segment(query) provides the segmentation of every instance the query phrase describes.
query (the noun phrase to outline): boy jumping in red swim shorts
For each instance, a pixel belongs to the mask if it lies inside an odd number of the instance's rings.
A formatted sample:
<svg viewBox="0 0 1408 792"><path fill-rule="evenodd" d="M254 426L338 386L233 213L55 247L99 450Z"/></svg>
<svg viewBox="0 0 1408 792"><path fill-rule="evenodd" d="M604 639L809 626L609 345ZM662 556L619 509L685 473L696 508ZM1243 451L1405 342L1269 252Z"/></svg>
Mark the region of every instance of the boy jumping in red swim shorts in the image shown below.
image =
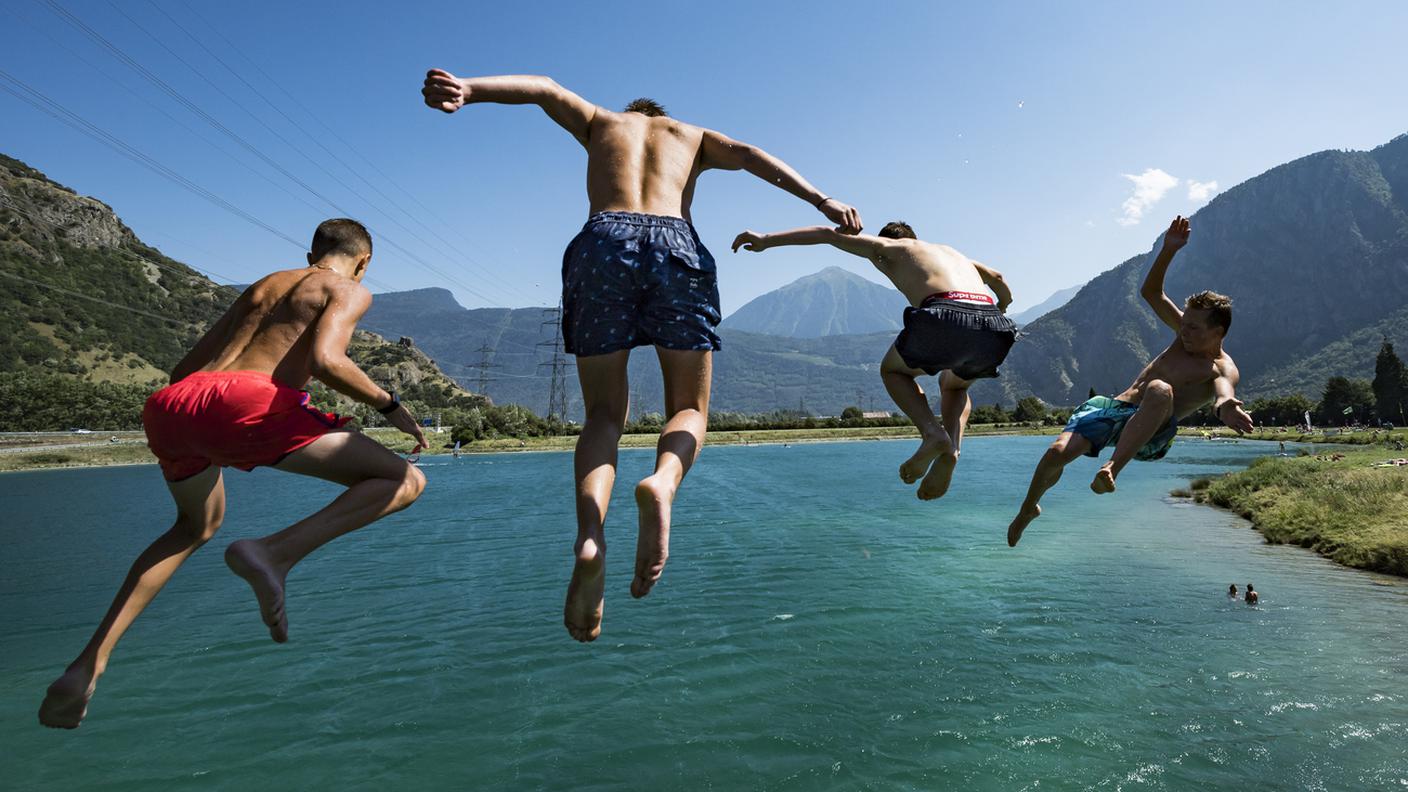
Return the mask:
<svg viewBox="0 0 1408 792"><path fill-rule="evenodd" d="M258 540L239 540L226 549L226 564L253 587L263 620L275 642L287 641L283 586L289 570L312 551L333 539L410 505L421 494L426 481L418 469L360 433L339 430L347 420L312 409L302 388L314 376L338 392L375 407L424 448L426 441L415 420L393 395L380 388L345 355L355 326L372 301L370 292L360 284L372 255L371 237L361 223L343 218L323 222L314 233L308 268L275 272L250 286L172 371L172 384L152 395L143 410L143 426L179 512L174 526L140 554L88 645L50 687L38 713L42 725L77 728L116 642L187 558L220 528L225 502L221 468L229 465L247 471L259 465L330 480L349 488L327 507L285 529Z"/></svg>

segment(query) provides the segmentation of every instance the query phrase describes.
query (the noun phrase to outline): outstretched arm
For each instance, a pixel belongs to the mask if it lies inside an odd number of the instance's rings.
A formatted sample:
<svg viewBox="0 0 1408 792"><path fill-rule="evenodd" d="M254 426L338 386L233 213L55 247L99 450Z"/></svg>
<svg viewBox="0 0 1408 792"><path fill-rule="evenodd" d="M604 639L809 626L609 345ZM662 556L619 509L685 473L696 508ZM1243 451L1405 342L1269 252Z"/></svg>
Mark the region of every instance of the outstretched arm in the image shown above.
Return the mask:
<svg viewBox="0 0 1408 792"><path fill-rule="evenodd" d="M1001 272L986 266L974 260L972 263L977 270L984 283L993 290L998 299L998 308L1005 313L1012 300L1012 294Z"/></svg>
<svg viewBox="0 0 1408 792"><path fill-rule="evenodd" d="M381 411L393 404L393 396L373 382L346 354L355 326L372 302L371 292L359 285L349 283L332 290L325 307L313 328L311 369L314 376L334 390ZM386 415L392 425L414 438L422 449L428 446L417 422L403 405Z"/></svg>
<svg viewBox="0 0 1408 792"><path fill-rule="evenodd" d="M584 146L588 145L591 123L598 107L545 76L498 76L467 78L459 78L443 70L433 68L427 74L422 91L425 103L432 108L451 114L468 103L489 102L505 104L538 104L550 118L569 132Z"/></svg>
<svg viewBox="0 0 1408 792"><path fill-rule="evenodd" d="M737 236L732 245L733 253L741 247L752 252L760 252L771 247L799 245L829 244L846 252L875 261L886 243L884 238L861 234L846 234L827 226L815 226L765 234L746 231Z"/></svg>
<svg viewBox="0 0 1408 792"><path fill-rule="evenodd" d="M772 184L809 203L819 210L845 234L856 234L862 229L862 222L857 210L823 194L787 164L757 147L735 140L713 130L704 130L701 156L703 167L727 170L744 170Z"/></svg>
<svg viewBox="0 0 1408 792"><path fill-rule="evenodd" d="M1141 288L1141 295L1163 322L1175 330L1179 330L1183 313L1164 291L1164 281L1167 270L1175 254L1187 243L1190 232L1190 221L1178 215L1165 233L1162 247L1151 268Z"/></svg>
<svg viewBox="0 0 1408 792"><path fill-rule="evenodd" d="M1227 426L1241 433L1251 432L1254 428L1252 416L1242 409L1244 403L1235 397L1235 387L1239 381L1239 373L1235 365L1230 360L1220 365L1219 375L1213 382L1214 395L1213 408L1215 416Z"/></svg>

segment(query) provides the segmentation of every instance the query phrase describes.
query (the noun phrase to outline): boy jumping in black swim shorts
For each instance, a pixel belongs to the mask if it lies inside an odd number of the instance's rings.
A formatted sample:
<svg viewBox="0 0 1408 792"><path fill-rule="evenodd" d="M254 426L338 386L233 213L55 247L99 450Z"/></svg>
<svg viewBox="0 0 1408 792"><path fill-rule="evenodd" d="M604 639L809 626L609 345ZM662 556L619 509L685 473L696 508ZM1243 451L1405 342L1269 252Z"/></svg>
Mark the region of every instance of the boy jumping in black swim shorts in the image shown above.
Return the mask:
<svg viewBox="0 0 1408 792"><path fill-rule="evenodd" d="M908 299L911 306L904 310L904 327L881 363L881 377L890 395L921 432L921 446L900 468L900 478L908 485L923 477L917 495L923 501L942 497L948 489L972 404L967 391L975 379L996 377L1017 335L1014 323L1004 314L1012 295L1001 273L970 259L950 247L918 240L909 224L897 221L887 224L878 235L844 235L829 227L814 227L767 234L745 231L736 238L732 248L759 251L783 245L828 244L871 261ZM918 376L940 374L942 423L936 418L917 380ZM990 287L997 296L996 303L983 286Z"/></svg>

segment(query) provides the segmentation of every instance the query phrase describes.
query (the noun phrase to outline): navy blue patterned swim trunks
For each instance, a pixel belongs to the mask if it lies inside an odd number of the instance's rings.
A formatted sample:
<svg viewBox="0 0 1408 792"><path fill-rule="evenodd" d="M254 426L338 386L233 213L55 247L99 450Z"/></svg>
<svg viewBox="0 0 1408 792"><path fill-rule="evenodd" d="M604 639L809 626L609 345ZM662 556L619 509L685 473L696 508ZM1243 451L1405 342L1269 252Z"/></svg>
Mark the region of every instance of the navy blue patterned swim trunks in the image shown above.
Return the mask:
<svg viewBox="0 0 1408 792"><path fill-rule="evenodd" d="M623 212L603 212L592 215L565 251L562 270L564 311L562 328L566 352L580 356L603 355L645 344L674 350L720 350L720 340L714 329L721 320L715 262L690 223L681 218Z"/></svg>

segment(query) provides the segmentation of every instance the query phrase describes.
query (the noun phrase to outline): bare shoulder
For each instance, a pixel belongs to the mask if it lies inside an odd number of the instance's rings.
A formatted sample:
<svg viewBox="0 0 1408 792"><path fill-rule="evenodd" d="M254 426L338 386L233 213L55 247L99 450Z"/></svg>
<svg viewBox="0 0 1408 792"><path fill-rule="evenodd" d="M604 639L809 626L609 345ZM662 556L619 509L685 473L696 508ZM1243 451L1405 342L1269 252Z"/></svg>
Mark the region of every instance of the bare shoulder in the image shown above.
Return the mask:
<svg viewBox="0 0 1408 792"><path fill-rule="evenodd" d="M1236 365L1231 356L1224 352L1220 356L1214 363L1219 375L1234 381L1239 380L1239 372Z"/></svg>

